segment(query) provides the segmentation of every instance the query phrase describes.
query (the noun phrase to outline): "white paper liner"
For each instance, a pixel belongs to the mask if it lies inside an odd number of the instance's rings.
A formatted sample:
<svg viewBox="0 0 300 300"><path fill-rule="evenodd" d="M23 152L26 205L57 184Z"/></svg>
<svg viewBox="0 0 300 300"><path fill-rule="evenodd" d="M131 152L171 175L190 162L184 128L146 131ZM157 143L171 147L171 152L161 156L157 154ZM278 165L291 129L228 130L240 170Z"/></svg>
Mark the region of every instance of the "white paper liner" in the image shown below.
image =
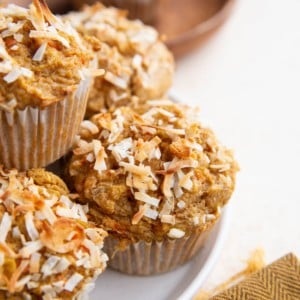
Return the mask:
<svg viewBox="0 0 300 300"><path fill-rule="evenodd" d="M116 251L119 241L111 236L108 236L105 241L104 250L107 254L109 258L108 266L113 269L131 275L152 275L170 271L183 264L193 257L200 249L204 244L213 226L213 225L204 232L200 233L194 233L189 236L174 240L166 239L160 242L155 241L151 242L140 241L136 243L128 245L124 251Z"/></svg>
<svg viewBox="0 0 300 300"><path fill-rule="evenodd" d="M75 136L84 117L89 91L93 80L89 78L81 81L78 87L74 93L63 100L50 105L44 109L27 107L23 110L16 109L12 112L0 110L0 164L3 164L5 168L16 168L19 170L26 170L32 168L44 167L48 164L53 162L68 152L73 143Z"/></svg>

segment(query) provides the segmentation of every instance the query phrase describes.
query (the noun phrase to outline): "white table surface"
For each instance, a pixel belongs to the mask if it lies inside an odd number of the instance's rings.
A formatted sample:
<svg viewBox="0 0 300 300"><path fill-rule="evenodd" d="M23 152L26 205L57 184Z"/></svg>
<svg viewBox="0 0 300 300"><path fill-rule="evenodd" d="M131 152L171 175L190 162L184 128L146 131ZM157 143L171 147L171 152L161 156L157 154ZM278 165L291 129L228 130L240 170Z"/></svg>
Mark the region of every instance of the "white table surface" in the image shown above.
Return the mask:
<svg viewBox="0 0 300 300"><path fill-rule="evenodd" d="M244 262L255 248L262 247L265 251L268 263L291 251L300 256L300 72L300 0L239 0L232 16L226 24L206 45L178 61L173 89L185 103L201 106L202 122L213 128L223 143L234 149L241 168L237 181L237 188L231 202L232 214L230 232L221 256L203 288L209 289L243 268Z"/></svg>

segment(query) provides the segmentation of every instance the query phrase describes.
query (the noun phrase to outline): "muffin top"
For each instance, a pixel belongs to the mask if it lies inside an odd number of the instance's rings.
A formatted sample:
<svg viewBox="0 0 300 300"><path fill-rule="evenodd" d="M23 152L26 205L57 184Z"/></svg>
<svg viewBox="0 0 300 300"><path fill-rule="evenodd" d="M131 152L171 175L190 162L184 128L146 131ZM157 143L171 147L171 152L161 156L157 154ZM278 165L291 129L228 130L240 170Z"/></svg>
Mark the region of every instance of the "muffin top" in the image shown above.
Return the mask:
<svg viewBox="0 0 300 300"><path fill-rule="evenodd" d="M15 169L7 172L0 167L0 299L69 299L85 295L93 285L94 278L103 271L106 266L107 257L102 251L103 242L106 232L96 227L87 221L87 207L72 202L72 197L63 181L53 174L40 169L31 170L25 173L18 173Z"/></svg>
<svg viewBox="0 0 300 300"><path fill-rule="evenodd" d="M49 10L44 0L35 0L28 9L11 4L4 7L0 7L0 109L10 111L14 110L14 108L22 109L28 106L39 107L43 108L55 102L63 100L67 96L76 90L82 78L82 70L88 66L91 56L83 46L78 33L68 24L64 23L53 15Z"/></svg>
<svg viewBox="0 0 300 300"><path fill-rule="evenodd" d="M186 106L174 103L166 99L149 101L134 108L124 107L95 115L89 120L83 121L78 140L67 168L69 179L74 189L80 194L80 199L90 204L90 213L97 224L102 225L110 234L124 241L150 240L161 240L166 237L173 238L181 238L195 232L205 231L218 217L222 208L230 198L235 184L235 174L238 168L231 152L220 144L211 130L203 127L195 118L194 113Z"/></svg>
<svg viewBox="0 0 300 300"><path fill-rule="evenodd" d="M126 18L126 12L113 8L107 8L100 4L92 6L85 6L81 12L75 12L65 15L63 18L68 21L80 32L87 43L97 54L100 67L106 70L104 77L97 79L91 93L88 105L88 115L97 112L106 107L123 105L131 100L133 96L137 96L141 100L146 100L163 96L171 85L174 69L174 63L172 54L166 48L155 29L145 25L140 21L131 21Z"/></svg>

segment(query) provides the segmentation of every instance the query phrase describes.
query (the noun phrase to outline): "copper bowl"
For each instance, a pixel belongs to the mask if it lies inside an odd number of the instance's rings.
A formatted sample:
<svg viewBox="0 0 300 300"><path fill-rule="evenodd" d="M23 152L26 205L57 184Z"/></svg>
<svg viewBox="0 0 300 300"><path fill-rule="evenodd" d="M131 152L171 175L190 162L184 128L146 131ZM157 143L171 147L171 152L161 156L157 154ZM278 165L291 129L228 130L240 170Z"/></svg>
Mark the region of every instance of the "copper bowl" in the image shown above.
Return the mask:
<svg viewBox="0 0 300 300"><path fill-rule="evenodd" d="M55 13L64 13L69 10L70 10L71 6L71 1L67 0L46 0L47 3L50 9ZM24 7L28 7L29 4L32 3L32 0L10 0L6 2L9 3L11 3L19 5Z"/></svg>
<svg viewBox="0 0 300 300"><path fill-rule="evenodd" d="M162 0L160 3L159 14L154 25L160 33L166 35L166 42L177 58L178 57L188 52L197 46L200 46L206 42L221 26L229 16L235 3L237 0L166 0Z"/></svg>

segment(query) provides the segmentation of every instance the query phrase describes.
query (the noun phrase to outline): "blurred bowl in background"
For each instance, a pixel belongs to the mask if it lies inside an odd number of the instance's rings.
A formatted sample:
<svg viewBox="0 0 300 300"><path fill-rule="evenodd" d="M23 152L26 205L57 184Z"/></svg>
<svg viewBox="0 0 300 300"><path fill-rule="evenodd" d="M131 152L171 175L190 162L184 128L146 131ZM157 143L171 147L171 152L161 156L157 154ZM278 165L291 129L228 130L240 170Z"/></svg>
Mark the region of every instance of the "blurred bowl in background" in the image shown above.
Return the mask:
<svg viewBox="0 0 300 300"><path fill-rule="evenodd" d="M46 0L47 3L52 12L57 13L64 13L71 9L72 6L72 2L69 0ZM32 0L8 0L5 2L16 4L21 6L26 7L31 3L32 3Z"/></svg>
<svg viewBox="0 0 300 300"><path fill-rule="evenodd" d="M176 57L180 57L193 49L202 45L217 31L230 15L235 3L237 0L175 0L161 0L159 10L158 9L159 14L154 25L160 33L166 35L166 42L169 48L172 50Z"/></svg>

